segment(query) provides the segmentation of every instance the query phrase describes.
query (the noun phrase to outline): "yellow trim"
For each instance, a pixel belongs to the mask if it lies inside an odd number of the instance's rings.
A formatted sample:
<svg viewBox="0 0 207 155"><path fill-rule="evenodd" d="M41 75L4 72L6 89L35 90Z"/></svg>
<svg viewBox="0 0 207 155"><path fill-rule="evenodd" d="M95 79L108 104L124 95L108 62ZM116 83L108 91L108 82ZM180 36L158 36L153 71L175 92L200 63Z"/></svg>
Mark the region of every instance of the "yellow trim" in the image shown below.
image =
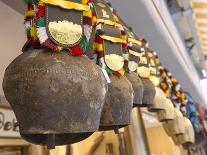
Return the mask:
<svg viewBox="0 0 207 155"><path fill-rule="evenodd" d="M129 53L132 55L139 57L143 57L145 53L143 52L144 53L139 53L135 51L131 50L129 50Z"/></svg>
<svg viewBox="0 0 207 155"><path fill-rule="evenodd" d="M201 9L207 9L207 3L204 3L196 2L192 4L193 8L201 8L199 9L203 8Z"/></svg>
<svg viewBox="0 0 207 155"><path fill-rule="evenodd" d="M120 38L111 37L111 36L102 35L101 37L102 39L110 41L114 43L126 43L126 41L125 41Z"/></svg>
<svg viewBox="0 0 207 155"><path fill-rule="evenodd" d="M207 23L201 22L200 22L196 24L198 25L196 26L201 27L207 27Z"/></svg>
<svg viewBox="0 0 207 155"><path fill-rule="evenodd" d="M202 46L206 47L207 45L207 43L202 43Z"/></svg>
<svg viewBox="0 0 207 155"><path fill-rule="evenodd" d="M125 30L129 30L128 27L127 27L123 25L123 27Z"/></svg>
<svg viewBox="0 0 207 155"><path fill-rule="evenodd" d="M119 70L118 73L119 73L123 76L125 74L125 70L123 68Z"/></svg>
<svg viewBox="0 0 207 155"><path fill-rule="evenodd" d="M139 45L140 47L142 44L143 43L133 38L128 38L128 42L131 42Z"/></svg>
<svg viewBox="0 0 207 155"><path fill-rule="evenodd" d="M199 18L207 18L207 14L199 13L194 15L196 16L194 17Z"/></svg>
<svg viewBox="0 0 207 155"><path fill-rule="evenodd" d="M203 34L207 34L207 31L201 31L198 33Z"/></svg>
<svg viewBox="0 0 207 155"><path fill-rule="evenodd" d="M202 42L203 41L207 41L207 38L205 37L201 37Z"/></svg>
<svg viewBox="0 0 207 155"><path fill-rule="evenodd" d="M61 7L65 9L73 9L81 11L89 11L90 9L90 7L89 6L77 3L63 0L40 0L43 2L47 4L53 5Z"/></svg>
<svg viewBox="0 0 207 155"><path fill-rule="evenodd" d="M101 23L105 23L104 24L118 27L122 27L123 26L119 24L110 20L98 19L97 20L97 24Z"/></svg>

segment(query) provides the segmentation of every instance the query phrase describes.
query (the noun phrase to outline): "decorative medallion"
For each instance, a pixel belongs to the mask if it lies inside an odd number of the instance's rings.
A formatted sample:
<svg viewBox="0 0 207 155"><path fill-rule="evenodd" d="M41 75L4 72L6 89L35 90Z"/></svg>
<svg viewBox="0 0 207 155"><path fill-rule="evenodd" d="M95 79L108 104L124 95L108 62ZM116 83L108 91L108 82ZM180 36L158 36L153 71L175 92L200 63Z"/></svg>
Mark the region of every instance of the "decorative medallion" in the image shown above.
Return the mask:
<svg viewBox="0 0 207 155"><path fill-rule="evenodd" d="M153 85L158 86L160 82L160 77L159 77L155 62L155 59L153 59L153 56L150 60L150 73L151 75L150 80L155 84Z"/></svg>
<svg viewBox="0 0 207 155"><path fill-rule="evenodd" d="M150 76L150 69L148 65L148 62L146 57L141 57L140 60L139 65L140 65L137 69L137 71L138 75L144 78L149 78Z"/></svg>
<svg viewBox="0 0 207 155"><path fill-rule="evenodd" d="M58 21L50 22L49 25L49 30L52 37L58 42L65 45L71 45L76 43L82 38L83 30L81 25L75 24L72 22L70 22L65 20L63 21Z"/></svg>
<svg viewBox="0 0 207 155"><path fill-rule="evenodd" d="M114 71L118 71L122 69L124 65L124 60L123 56L120 56L116 54L108 54L110 55L105 55L105 62L108 67L112 70Z"/></svg>

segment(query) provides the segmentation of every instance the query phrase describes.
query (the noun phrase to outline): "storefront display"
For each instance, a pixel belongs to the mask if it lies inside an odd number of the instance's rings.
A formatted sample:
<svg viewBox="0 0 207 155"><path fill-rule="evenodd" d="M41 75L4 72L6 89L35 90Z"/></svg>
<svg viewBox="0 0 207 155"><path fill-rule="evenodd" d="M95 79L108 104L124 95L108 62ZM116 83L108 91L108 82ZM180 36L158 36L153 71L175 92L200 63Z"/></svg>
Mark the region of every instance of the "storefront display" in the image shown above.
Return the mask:
<svg viewBox="0 0 207 155"><path fill-rule="evenodd" d="M129 138L145 138L145 143L146 147L145 152L149 153L147 139L147 134L153 136L150 132L156 130L162 132L162 138L168 140L169 144L177 149L181 147L188 149L201 144L199 142L206 138L206 134L202 135L205 131L203 126L205 119L205 109L202 110L195 106L194 100L186 94L178 81L167 68L163 65L158 57L158 53L150 49L149 45L146 39L137 37L133 30L122 21L115 9L113 9L110 3L103 0L74 0L70 1L60 0L26 0L27 10L25 18L25 26L28 39L22 49L23 53L14 60L6 69L3 82L3 87L6 98L13 109L18 123L4 120L2 128L14 131L18 128L21 137L30 143L45 146L49 149L53 149L57 146L67 145L68 148L83 148L81 144L74 144L82 141L85 147L88 139L91 149L83 150L83 152L95 152L94 150L99 147L104 140L104 135L111 135L115 130L114 143L106 143L102 149L106 147L106 153L110 154L114 154L113 147L116 143L116 153L118 144L120 148L119 152L130 152L127 147L132 147L124 141L135 142ZM130 137L130 127L126 128L139 113L139 122L140 128L135 128L144 130L136 137ZM100 141L95 145L91 146L93 142L93 133L98 136ZM200 121L198 110L202 113L202 118ZM124 128L122 133L120 133L120 128ZM196 134L200 136L202 140L195 136ZM123 135L128 134L128 139ZM131 112L137 109L137 113ZM73 143L73 147L68 145ZM145 121L145 128L143 121Z"/></svg>

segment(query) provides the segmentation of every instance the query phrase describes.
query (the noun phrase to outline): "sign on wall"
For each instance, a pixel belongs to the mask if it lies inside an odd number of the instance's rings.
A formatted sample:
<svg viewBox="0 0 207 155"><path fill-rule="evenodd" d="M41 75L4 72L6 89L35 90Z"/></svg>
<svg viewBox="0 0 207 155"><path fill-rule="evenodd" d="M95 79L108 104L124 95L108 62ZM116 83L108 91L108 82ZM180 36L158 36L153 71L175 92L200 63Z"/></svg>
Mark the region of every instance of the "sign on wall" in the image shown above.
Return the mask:
<svg viewBox="0 0 207 155"><path fill-rule="evenodd" d="M8 109L0 108L0 137L16 138L20 137L19 130L17 126L15 125L17 121L16 122L16 118L13 111L10 109Z"/></svg>

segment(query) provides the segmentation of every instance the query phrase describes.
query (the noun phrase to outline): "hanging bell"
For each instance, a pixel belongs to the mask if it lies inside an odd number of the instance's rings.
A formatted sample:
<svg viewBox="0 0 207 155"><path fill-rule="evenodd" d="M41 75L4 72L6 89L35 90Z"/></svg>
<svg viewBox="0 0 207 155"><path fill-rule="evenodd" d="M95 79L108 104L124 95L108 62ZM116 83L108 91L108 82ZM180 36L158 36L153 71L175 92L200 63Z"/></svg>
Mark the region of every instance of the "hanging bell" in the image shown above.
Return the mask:
<svg viewBox="0 0 207 155"><path fill-rule="evenodd" d="M99 67L91 62L87 57L83 56L74 57L66 52L55 53L47 49L34 49L26 52L17 57L9 66L6 70L3 83L3 87L5 95L12 107L16 116L19 125L20 133L25 140L35 144L46 145L50 148L54 148L55 145L63 145L78 142L88 137L99 128L100 117L104 102L107 89L107 83Z"/></svg>
<svg viewBox="0 0 207 155"><path fill-rule="evenodd" d="M164 110L158 111L157 116L159 121L161 122L171 120L173 120L175 117L174 107L173 104L170 99L166 98L166 100Z"/></svg>
<svg viewBox="0 0 207 155"><path fill-rule="evenodd" d="M125 76L117 77L119 76L113 75L111 77L111 82L108 86L108 90L100 121L100 126L99 130L101 131L108 130L117 130L130 124L130 117L133 105L133 99L134 95L133 89L131 84Z"/></svg>
<svg viewBox="0 0 207 155"><path fill-rule="evenodd" d="M190 120L185 117L184 118L184 122L183 122L185 125L185 133L180 135L177 135L177 138L179 142L179 144L181 144L185 147L183 148L187 148L189 147L193 144L195 143L195 139L194 130L192 125L190 121Z"/></svg>
<svg viewBox="0 0 207 155"><path fill-rule="evenodd" d="M150 105L148 108L149 111L152 112L157 112L165 109L166 103L166 97L163 91L158 87L155 88L156 92L154 99L154 104Z"/></svg>
<svg viewBox="0 0 207 155"><path fill-rule="evenodd" d="M134 91L134 95L133 106L134 107L140 106L142 104L143 94L143 88L144 90L143 86L142 81L139 77L135 72L131 72L127 74L125 74L127 78L131 83Z"/></svg>
<svg viewBox="0 0 207 155"><path fill-rule="evenodd" d="M175 116L174 120L171 120L163 122L163 126L167 134L170 136L182 134L184 134L185 130L185 125L183 124L184 118L181 112L176 108L174 108Z"/></svg>
<svg viewBox="0 0 207 155"><path fill-rule="evenodd" d="M143 78L141 79L144 87L143 98L141 107L147 107L151 105L153 105L154 101L154 99L156 92L155 87L153 83L153 81L152 83L149 79Z"/></svg>

